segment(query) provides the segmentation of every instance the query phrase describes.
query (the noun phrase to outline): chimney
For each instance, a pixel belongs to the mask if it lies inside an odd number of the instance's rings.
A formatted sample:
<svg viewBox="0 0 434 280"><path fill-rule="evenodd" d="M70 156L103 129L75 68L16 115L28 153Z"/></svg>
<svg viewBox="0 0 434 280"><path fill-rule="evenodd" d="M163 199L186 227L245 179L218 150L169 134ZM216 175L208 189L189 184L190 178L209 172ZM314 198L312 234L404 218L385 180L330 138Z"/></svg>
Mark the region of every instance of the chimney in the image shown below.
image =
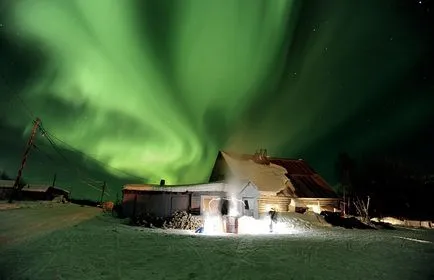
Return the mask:
<svg viewBox="0 0 434 280"><path fill-rule="evenodd" d="M165 181L166 180L162 179L160 181L160 186L164 186L165 185Z"/></svg>

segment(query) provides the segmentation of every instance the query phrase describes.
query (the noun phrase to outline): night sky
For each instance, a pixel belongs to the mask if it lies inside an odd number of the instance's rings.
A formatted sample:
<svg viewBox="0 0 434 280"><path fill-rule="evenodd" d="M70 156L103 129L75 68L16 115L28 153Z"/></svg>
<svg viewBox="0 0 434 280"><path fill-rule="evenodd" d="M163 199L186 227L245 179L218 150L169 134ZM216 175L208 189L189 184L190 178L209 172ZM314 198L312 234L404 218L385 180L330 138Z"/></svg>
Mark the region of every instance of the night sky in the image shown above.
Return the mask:
<svg viewBox="0 0 434 280"><path fill-rule="evenodd" d="M73 196L97 198L102 181L107 181L111 197L127 182L158 182L163 177L168 184L204 182L209 177L218 149L252 153L259 148L265 148L274 156L305 159L333 185L336 181L334 169L338 153L347 152L357 159L367 155L391 156L419 166L434 174L434 1L394 0L291 1L279 0L143 0L139 1L97 0L1 0L0 13L0 150L0 169L15 177L34 116L40 117L49 137L39 134L23 175L29 183L50 183L55 172L60 185L72 189Z"/></svg>

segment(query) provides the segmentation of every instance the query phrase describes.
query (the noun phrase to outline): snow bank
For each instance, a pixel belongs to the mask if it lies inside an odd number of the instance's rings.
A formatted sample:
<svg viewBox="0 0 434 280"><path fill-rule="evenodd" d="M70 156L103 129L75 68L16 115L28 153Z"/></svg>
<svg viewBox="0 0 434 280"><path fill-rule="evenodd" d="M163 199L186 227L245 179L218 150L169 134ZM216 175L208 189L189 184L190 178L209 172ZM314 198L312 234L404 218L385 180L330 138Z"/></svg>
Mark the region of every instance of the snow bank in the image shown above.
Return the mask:
<svg viewBox="0 0 434 280"><path fill-rule="evenodd" d="M283 222L291 224L298 228L309 230L307 229L326 227L332 227L332 225L326 222L324 218L320 215L312 212L307 212L304 214L297 213L293 212L288 212L290 213L279 213L278 219L282 221Z"/></svg>
<svg viewBox="0 0 434 280"><path fill-rule="evenodd" d="M385 217L383 218L372 218L371 221L376 222L380 222L387 223L392 225L405 227L416 228L425 228L429 229L434 228L434 222L430 221L409 220L402 220L392 217Z"/></svg>
<svg viewBox="0 0 434 280"><path fill-rule="evenodd" d="M13 209L30 208L37 208L46 207L50 208L55 207L61 207L69 204L66 204L54 201L16 201L12 203L8 203L8 201L0 201L0 210L9 210Z"/></svg>
<svg viewBox="0 0 434 280"><path fill-rule="evenodd" d="M318 228L331 227L321 216L313 213L311 214L287 213L279 213L278 215L277 222L273 224L273 233L278 234L287 234L298 233L312 230ZM251 217L243 217L239 218L238 223L238 230L239 234L263 234L270 233L270 218L266 215L262 215L259 219L255 219Z"/></svg>

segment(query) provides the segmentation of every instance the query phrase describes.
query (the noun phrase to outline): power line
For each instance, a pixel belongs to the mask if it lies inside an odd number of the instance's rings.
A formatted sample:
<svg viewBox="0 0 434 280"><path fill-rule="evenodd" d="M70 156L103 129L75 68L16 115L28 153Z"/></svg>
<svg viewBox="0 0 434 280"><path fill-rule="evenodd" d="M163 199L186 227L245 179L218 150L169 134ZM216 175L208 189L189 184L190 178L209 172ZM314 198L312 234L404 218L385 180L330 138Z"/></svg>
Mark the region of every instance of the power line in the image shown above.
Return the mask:
<svg viewBox="0 0 434 280"><path fill-rule="evenodd" d="M99 181L88 177L83 175L79 168L70 161L60 150L51 138L43 127L41 123L39 127L39 128L42 133L43 137L48 141L50 145L57 154L67 163L74 166L77 172L78 177L82 178L81 181L84 182L83 178L87 177L87 180L93 181L94 183L101 184L103 183L103 181ZM49 158L54 161L53 158L46 153L41 150L39 146L34 145L34 149L35 148ZM87 181L86 184L88 184Z"/></svg>
<svg viewBox="0 0 434 280"><path fill-rule="evenodd" d="M53 161L56 161L50 156L52 155L50 155L44 151L38 146L35 144L33 144L33 148L37 151L45 156L49 159Z"/></svg>
<svg viewBox="0 0 434 280"><path fill-rule="evenodd" d="M80 182L98 191L98 192L102 192L102 186L104 183L103 181L99 181L91 178L89 177L82 176L77 167L78 176L80 181ZM33 145L33 147L34 149L42 154L43 154L48 158L54 162L56 161L46 152L42 150L39 146ZM110 192L106 190L105 189L104 196L110 196ZM66 170L65 166L64 168L63 166L62 169Z"/></svg>
<svg viewBox="0 0 434 280"><path fill-rule="evenodd" d="M35 119L36 119L35 115L34 114L31 110L30 108L19 95L20 94L17 94L13 96L15 97L19 100L26 111L30 118Z"/></svg>
<svg viewBox="0 0 434 280"><path fill-rule="evenodd" d="M70 163L69 159L63 154L54 142L50 137L41 124L40 128L43 136L48 141L51 146L55 151L65 162Z"/></svg>
<svg viewBox="0 0 434 280"><path fill-rule="evenodd" d="M42 154L46 157L52 161L56 163L60 162L59 161L54 159L51 155L40 148L39 146L33 145L34 146L33 148L41 154ZM68 170L71 170L66 168L66 167L61 167L62 169L70 171ZM79 172L76 173L80 174ZM59 167L58 165L57 167ZM81 177L80 175L79 177Z"/></svg>
<svg viewBox="0 0 434 280"><path fill-rule="evenodd" d="M42 129L45 139L49 142L52 147L61 158L67 163L74 166L77 172L78 177L83 178L87 177L86 179L95 182L93 183L101 184L104 182L102 181L96 180L86 176L83 176L82 172L79 167L78 167L71 162L60 150L48 134L45 129ZM84 181L83 179L80 180Z"/></svg>
<svg viewBox="0 0 434 280"><path fill-rule="evenodd" d="M53 138L62 143L73 151L74 151L92 160L97 162L106 167L113 168L96 159L87 155L80 151L74 148L70 145L63 141L58 138L51 133L49 133L46 129L42 127L42 124L40 124L40 128L42 133L47 140L53 148L66 162L71 163L66 157L60 150L54 141ZM81 182L94 189L102 192L102 196L110 196L110 192L104 187L105 182L96 180L89 177L87 177L87 180L83 178L79 168L77 168L78 175L81 177ZM95 184L99 185L104 184L103 186L96 186ZM130 176L134 176L133 175L126 173ZM123 172L123 171L116 169L117 170Z"/></svg>
<svg viewBox="0 0 434 280"><path fill-rule="evenodd" d="M51 133L45 130L45 133L49 135L51 138L56 140L61 143L65 146L69 148L71 150L91 160L96 162L105 167L108 169L110 169L123 173L123 174L133 178L145 181L147 180L143 178L117 168L110 166L103 162L95 158L90 156L79 150L78 150L69 144L62 140L57 137Z"/></svg>
<svg viewBox="0 0 434 280"><path fill-rule="evenodd" d="M49 143L59 156L66 162L74 166L77 172L79 177L86 177L81 174L84 173L74 164L64 155L51 137L49 133L43 127L41 123L40 128L42 133L44 137ZM92 179L95 182L100 182L102 183L104 181L99 181Z"/></svg>
<svg viewBox="0 0 434 280"><path fill-rule="evenodd" d="M51 134L47 133L39 119L35 115L30 108L26 103L19 95L19 93L11 94L11 97L2 104L8 103L9 105L15 98L19 101L29 117L32 119L36 126L35 129L41 131L44 138L48 141L51 146L62 159L67 163L72 164L69 160L60 150L55 143L51 137L51 135L57 139L57 141L65 143L58 138ZM105 196L110 196L110 193L106 189L106 183L102 181L95 180L88 177L87 179L95 183L104 185L99 188L88 182L82 180L82 182L98 191L102 193L101 200ZM36 144L32 144L28 148L29 151L33 149L39 152L51 160L54 161L52 157L43 151L40 147L35 145ZM78 177L83 177L78 167L75 165ZM87 157L92 158L85 154L78 151L81 154ZM6 86L10 89L7 83L2 83ZM93 160L103 164L103 163L94 159ZM68 146L72 148L69 144ZM77 152L74 148L73 150Z"/></svg>
<svg viewBox="0 0 434 280"><path fill-rule="evenodd" d="M6 80L2 74L1 78L2 76L3 85L7 88L8 88L11 93L11 97L2 104L11 103L14 99L14 98L18 99L23 107L26 111L26 112L32 120L34 120L36 119L35 115L30 108L24 101L20 96L20 93L17 91L12 89L6 81Z"/></svg>
<svg viewBox="0 0 434 280"><path fill-rule="evenodd" d="M68 163L72 164L67 158L60 150L56 144L54 140L62 144L70 150L79 154L82 156L100 164L102 166L108 169L114 170L127 176L127 177L134 178L141 181L147 181L146 179L135 175L125 171L111 166L75 148L71 145L62 140L57 137L52 133L46 130L40 122L39 127L40 131L41 129L42 134L47 140L56 152ZM19 95L14 96L18 99L27 112L28 116L35 120L35 115L30 108ZM77 172L81 173L80 172L77 167Z"/></svg>

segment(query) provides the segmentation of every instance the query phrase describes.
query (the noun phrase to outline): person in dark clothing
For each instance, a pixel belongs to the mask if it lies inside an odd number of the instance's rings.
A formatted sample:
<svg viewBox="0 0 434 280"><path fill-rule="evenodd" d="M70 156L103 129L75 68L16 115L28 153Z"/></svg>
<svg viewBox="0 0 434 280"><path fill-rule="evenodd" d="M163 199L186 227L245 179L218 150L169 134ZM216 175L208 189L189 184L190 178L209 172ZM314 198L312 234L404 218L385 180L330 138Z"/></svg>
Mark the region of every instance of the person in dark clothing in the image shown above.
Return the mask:
<svg viewBox="0 0 434 280"><path fill-rule="evenodd" d="M273 232L273 224L276 223L277 223L277 211L273 208L269 211L270 221L270 232Z"/></svg>

